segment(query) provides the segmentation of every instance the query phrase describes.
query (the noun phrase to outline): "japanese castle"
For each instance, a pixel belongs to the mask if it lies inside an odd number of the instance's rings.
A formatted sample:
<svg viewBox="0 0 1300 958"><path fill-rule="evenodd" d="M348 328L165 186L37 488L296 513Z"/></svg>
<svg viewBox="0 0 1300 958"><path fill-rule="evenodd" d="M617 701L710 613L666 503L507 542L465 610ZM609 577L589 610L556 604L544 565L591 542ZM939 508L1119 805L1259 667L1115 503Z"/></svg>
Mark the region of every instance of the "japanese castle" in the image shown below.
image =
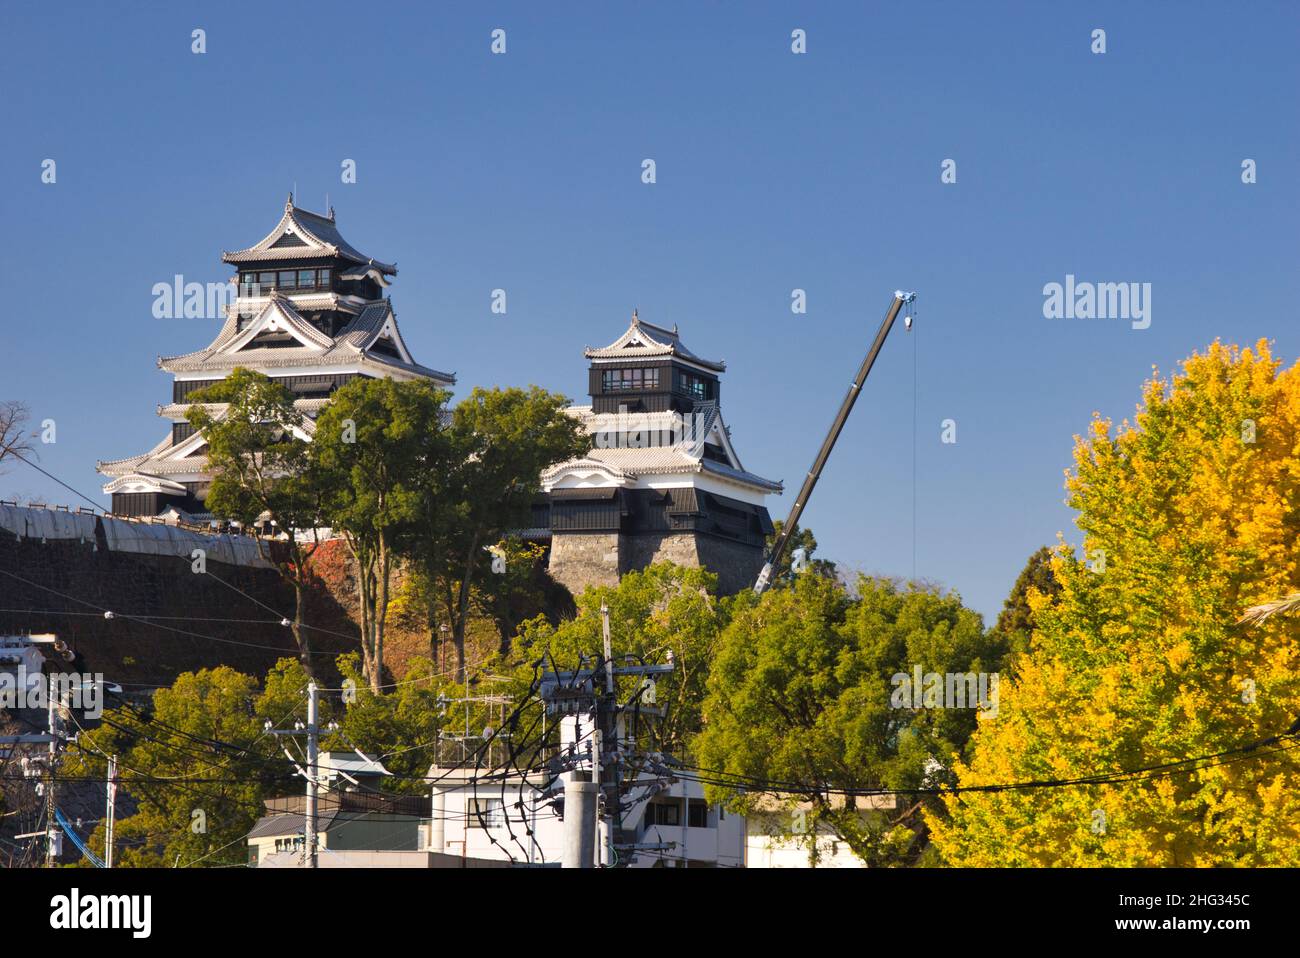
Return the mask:
<svg viewBox="0 0 1300 958"><path fill-rule="evenodd" d="M746 471L737 454L720 408L720 380L725 363L701 358L683 345L676 326L671 330L642 321L635 311L626 332L605 348L588 348L590 405L569 408L593 437L593 448L586 456L551 467L541 477L548 508L534 512L544 527L531 531L538 539L550 539L549 572L575 594L590 584L616 584L622 574L665 559L686 566L702 566L719 575L719 591L731 594L752 585L763 563L765 538L772 530L765 497L782 491L781 484Z"/></svg>
<svg viewBox="0 0 1300 958"><path fill-rule="evenodd" d="M445 388L454 385L455 376L422 366L413 359L400 334L391 301L384 295L398 269L360 253L340 235L332 208L325 216L296 207L291 194L274 229L254 246L223 254L222 261L237 267L237 297L225 309L225 321L213 342L203 350L157 360L160 368L174 376L171 403L158 407L158 415L171 423L169 433L149 452L123 459L99 462L96 469L109 479L103 490L112 497L112 513L121 516L170 515L186 519L208 519L203 506L208 484L204 440L186 420L190 393L226 378L237 366L256 370L280 382L296 395L295 407L304 414L303 438L311 439L315 417L336 389L356 377L426 378Z"/></svg>

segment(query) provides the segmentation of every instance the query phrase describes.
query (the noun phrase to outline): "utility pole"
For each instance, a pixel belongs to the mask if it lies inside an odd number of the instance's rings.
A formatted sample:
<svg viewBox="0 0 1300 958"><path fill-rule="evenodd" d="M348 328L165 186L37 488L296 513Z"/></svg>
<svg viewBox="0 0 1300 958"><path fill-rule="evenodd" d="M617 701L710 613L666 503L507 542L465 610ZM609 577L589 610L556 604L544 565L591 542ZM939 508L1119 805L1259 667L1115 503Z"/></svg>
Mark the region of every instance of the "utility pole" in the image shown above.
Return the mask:
<svg viewBox="0 0 1300 958"><path fill-rule="evenodd" d="M597 821L597 785L587 779L588 773L574 770L564 785L565 805L565 817L562 868L592 868L594 864Z"/></svg>
<svg viewBox="0 0 1300 958"><path fill-rule="evenodd" d="M306 867L314 869L318 867L318 825L319 737L320 733L318 687L312 679L307 686L307 723L295 722L294 729L282 730L274 729L269 719L264 727L267 734L279 736L306 735L306 768L299 766L291 753L282 745L282 749L293 764L296 770L306 781L306 788L304 816L304 854ZM330 729L337 728L332 722Z"/></svg>
<svg viewBox="0 0 1300 958"><path fill-rule="evenodd" d="M616 677L623 676L645 679L675 671L670 652L667 665L614 665L608 606L601 605L603 645L600 661L588 667L585 655L576 671L548 671L543 673L540 691L547 715L577 715L580 729L582 715L595 722L592 736L591 773L572 767L583 760L575 753L563 758L570 765L564 781L565 867L593 867L592 858L598 856L600 865L615 865L615 853L621 849L617 864L627 864L628 853L651 847L621 842L623 781L625 758L622 732L622 712L645 693L640 686L626 704L618 701Z"/></svg>
<svg viewBox="0 0 1300 958"><path fill-rule="evenodd" d="M318 712L318 693L316 684L313 680L308 682L307 755L308 760L305 826L305 839L307 858L307 867L313 869L317 868L317 805L318 793L317 776L319 737Z"/></svg>
<svg viewBox="0 0 1300 958"><path fill-rule="evenodd" d="M45 784L46 825L47 831L46 868L55 868L55 834L56 830L55 769L57 750L59 712L56 696L56 686L53 674L48 677L47 716L47 727L50 739L48 746Z"/></svg>
<svg viewBox="0 0 1300 958"><path fill-rule="evenodd" d="M605 695L599 698L597 704L598 731L596 741L599 757L608 741L613 743L613 760L599 764L600 793L604 796L605 813L600 816L605 840L601 848L602 864L612 865L615 859L614 847L621 829L620 786L622 780L621 755L621 742L618 727L617 699L608 606L603 603L601 607L605 684Z"/></svg>
<svg viewBox="0 0 1300 958"><path fill-rule="evenodd" d="M104 860L106 868L112 869L114 860L115 819L117 783L116 784L117 768L117 755L111 755L108 762L106 793L107 798L105 824L105 849Z"/></svg>

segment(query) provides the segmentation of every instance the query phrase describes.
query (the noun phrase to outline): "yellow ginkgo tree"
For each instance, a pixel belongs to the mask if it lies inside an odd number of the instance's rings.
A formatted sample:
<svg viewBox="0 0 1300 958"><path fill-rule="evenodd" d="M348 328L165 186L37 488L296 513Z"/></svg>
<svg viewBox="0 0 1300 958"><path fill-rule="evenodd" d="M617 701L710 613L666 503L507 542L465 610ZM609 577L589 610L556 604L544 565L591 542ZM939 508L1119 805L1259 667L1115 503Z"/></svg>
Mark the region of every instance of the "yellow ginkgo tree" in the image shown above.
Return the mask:
<svg viewBox="0 0 1300 958"><path fill-rule="evenodd" d="M1066 484L1084 536L1081 550L1061 543L1052 558L1059 594L1033 597L1036 631L1011 680L1003 682L997 718L981 722L957 775L961 788L930 821L935 844L949 864L1032 866L1055 865L1180 866L1300 864L1300 737L1292 731L1300 714L1300 617L1246 611L1298 591L1300 574L1300 366L1282 371L1263 340L1250 350L1214 343L1168 379L1152 376L1132 424L1095 419L1088 436L1079 438Z"/></svg>

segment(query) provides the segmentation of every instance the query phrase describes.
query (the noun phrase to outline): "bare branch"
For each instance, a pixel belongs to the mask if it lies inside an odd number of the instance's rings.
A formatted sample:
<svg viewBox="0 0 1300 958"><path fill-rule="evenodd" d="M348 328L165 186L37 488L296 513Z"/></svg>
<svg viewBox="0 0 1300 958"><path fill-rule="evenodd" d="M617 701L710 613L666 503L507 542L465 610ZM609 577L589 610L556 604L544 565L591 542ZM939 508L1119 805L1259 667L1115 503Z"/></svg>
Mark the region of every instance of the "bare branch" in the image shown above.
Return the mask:
<svg viewBox="0 0 1300 958"><path fill-rule="evenodd" d="M24 403L16 400L0 401L0 472L5 471L5 459L28 457L35 457L36 453L29 434L25 432L30 415L28 408Z"/></svg>

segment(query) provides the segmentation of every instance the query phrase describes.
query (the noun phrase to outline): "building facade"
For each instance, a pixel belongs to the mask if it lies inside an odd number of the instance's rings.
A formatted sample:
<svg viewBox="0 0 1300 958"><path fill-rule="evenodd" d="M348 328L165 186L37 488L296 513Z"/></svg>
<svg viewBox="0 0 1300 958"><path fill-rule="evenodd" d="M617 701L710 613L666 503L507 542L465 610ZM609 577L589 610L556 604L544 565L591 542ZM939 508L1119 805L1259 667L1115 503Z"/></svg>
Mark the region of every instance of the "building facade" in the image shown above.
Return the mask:
<svg viewBox="0 0 1300 958"><path fill-rule="evenodd" d="M567 828L560 799L573 775L596 776L591 746L596 737L593 717L588 714L560 718L560 750L567 769L556 779L548 770L490 771L463 764L429 769L431 807L428 824L422 828L421 848L430 853L473 861L505 861L520 865L558 867L563 859ZM743 867L747 832L744 818L706 800L701 782L683 773L660 777L645 769L625 786L621 826L615 831L607 818L597 823L595 841L597 864L606 867L656 868Z"/></svg>
<svg viewBox="0 0 1300 958"><path fill-rule="evenodd" d="M224 308L224 322L215 339L203 350L158 360L159 367L173 376L171 403L158 406L157 414L170 423L167 435L149 452L123 459L98 462L96 469L108 479L103 491L112 496L111 512L124 516L153 516L171 512L185 518L207 519L203 504L209 484L204 440L186 420L191 393L222 380L238 367L253 369L279 381L296 395L295 407L304 414L301 438L311 439L315 417L336 389L355 378L428 379L445 388L455 384L454 376L416 363L402 338L390 298L385 295L397 268L362 254L341 237L332 208L325 216L296 207L291 194L274 229L252 247L223 254L222 261L235 267L236 298ZM221 404L208 407L220 416Z"/></svg>
<svg viewBox="0 0 1300 958"><path fill-rule="evenodd" d="M552 577L576 593L590 585L614 585L624 573L664 560L706 568L718 575L720 592L733 593L752 585L762 565L766 537L773 529L765 497L782 492L781 484L746 471L737 453L720 406L720 378L726 364L697 356L684 345L677 330L646 323L634 312L626 332L605 348L588 348L590 404L570 408L593 438L593 449L585 456L556 465L541 476L546 500L545 527L550 539L549 570Z"/></svg>

